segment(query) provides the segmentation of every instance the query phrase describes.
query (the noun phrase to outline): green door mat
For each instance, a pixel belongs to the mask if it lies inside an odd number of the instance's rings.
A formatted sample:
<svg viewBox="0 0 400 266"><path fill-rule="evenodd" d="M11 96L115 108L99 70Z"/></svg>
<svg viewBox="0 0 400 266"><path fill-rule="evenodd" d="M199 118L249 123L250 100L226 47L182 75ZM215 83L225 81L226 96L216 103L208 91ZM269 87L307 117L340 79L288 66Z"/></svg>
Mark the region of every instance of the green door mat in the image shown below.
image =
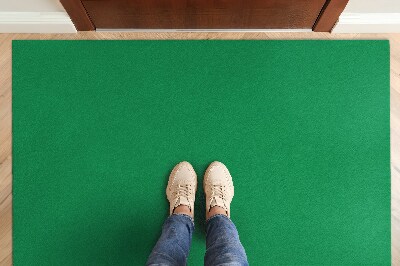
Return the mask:
<svg viewBox="0 0 400 266"><path fill-rule="evenodd" d="M389 41L13 41L13 259L15 265L143 265L160 234L162 224L169 213L165 192L168 175L176 163L186 160L192 163L199 177L199 187L195 204L196 228L189 258L189 265L202 265L205 250L203 174L208 164L215 160L223 161L231 171L235 186L235 196L232 203L232 215L251 265L391 265L390 215Z"/></svg>

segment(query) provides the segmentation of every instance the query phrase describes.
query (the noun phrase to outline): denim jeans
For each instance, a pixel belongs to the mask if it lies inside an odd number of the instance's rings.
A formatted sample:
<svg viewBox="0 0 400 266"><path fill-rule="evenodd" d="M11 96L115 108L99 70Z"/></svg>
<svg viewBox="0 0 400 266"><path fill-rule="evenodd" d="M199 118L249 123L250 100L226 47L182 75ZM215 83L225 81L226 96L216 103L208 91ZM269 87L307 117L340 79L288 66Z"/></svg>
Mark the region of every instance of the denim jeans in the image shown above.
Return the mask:
<svg viewBox="0 0 400 266"><path fill-rule="evenodd" d="M218 214L208 219L206 223L206 252L204 260L204 265L223 265L225 266L248 265L246 253L239 239L239 235L235 226L231 220L227 216ZM147 265L186 265L188 255L192 238L192 234L194 230L194 224L193 220L190 216L183 214L173 214L166 219L162 228L162 233L159 239L148 258Z"/></svg>

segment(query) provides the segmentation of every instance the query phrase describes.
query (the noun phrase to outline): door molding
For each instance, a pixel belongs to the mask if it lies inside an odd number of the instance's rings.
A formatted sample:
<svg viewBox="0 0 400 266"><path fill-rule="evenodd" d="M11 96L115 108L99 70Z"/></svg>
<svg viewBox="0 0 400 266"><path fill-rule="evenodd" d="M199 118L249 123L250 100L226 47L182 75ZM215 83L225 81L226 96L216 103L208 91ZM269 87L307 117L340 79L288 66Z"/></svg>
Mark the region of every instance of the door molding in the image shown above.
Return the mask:
<svg viewBox="0 0 400 266"><path fill-rule="evenodd" d="M60 0L61 5L62 4L64 8L67 12L75 26L78 31L94 31L95 27L86 10L84 6L80 0Z"/></svg>
<svg viewBox="0 0 400 266"><path fill-rule="evenodd" d="M347 4L349 0L327 0L320 13L312 29L316 32L331 32L339 18L340 15L343 11Z"/></svg>

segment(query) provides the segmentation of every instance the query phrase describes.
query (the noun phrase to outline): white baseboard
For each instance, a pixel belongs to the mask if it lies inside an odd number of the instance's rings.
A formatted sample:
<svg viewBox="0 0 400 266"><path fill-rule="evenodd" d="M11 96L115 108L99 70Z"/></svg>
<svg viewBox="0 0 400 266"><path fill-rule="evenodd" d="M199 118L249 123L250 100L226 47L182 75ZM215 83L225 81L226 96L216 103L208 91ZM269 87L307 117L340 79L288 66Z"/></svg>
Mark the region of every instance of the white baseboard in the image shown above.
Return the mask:
<svg viewBox="0 0 400 266"><path fill-rule="evenodd" d="M0 12L0 33L75 33L77 32L70 18L66 12Z"/></svg>
<svg viewBox="0 0 400 266"><path fill-rule="evenodd" d="M340 15L338 22L332 31L332 33L400 33L400 13L345 13L345 12Z"/></svg>

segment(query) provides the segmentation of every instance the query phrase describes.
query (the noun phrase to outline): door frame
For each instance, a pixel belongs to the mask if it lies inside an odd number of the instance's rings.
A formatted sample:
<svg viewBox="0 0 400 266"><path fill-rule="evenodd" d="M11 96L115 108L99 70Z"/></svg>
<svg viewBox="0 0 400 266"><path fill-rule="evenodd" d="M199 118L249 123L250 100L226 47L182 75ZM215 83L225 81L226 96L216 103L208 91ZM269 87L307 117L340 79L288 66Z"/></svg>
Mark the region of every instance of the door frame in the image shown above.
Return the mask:
<svg viewBox="0 0 400 266"><path fill-rule="evenodd" d="M312 31L317 32L331 32L337 21L340 15L343 11L349 0L326 0L326 1L319 14L312 28ZM92 31L96 30L96 28L83 4L80 0L59 0L67 12L75 26L78 31Z"/></svg>

